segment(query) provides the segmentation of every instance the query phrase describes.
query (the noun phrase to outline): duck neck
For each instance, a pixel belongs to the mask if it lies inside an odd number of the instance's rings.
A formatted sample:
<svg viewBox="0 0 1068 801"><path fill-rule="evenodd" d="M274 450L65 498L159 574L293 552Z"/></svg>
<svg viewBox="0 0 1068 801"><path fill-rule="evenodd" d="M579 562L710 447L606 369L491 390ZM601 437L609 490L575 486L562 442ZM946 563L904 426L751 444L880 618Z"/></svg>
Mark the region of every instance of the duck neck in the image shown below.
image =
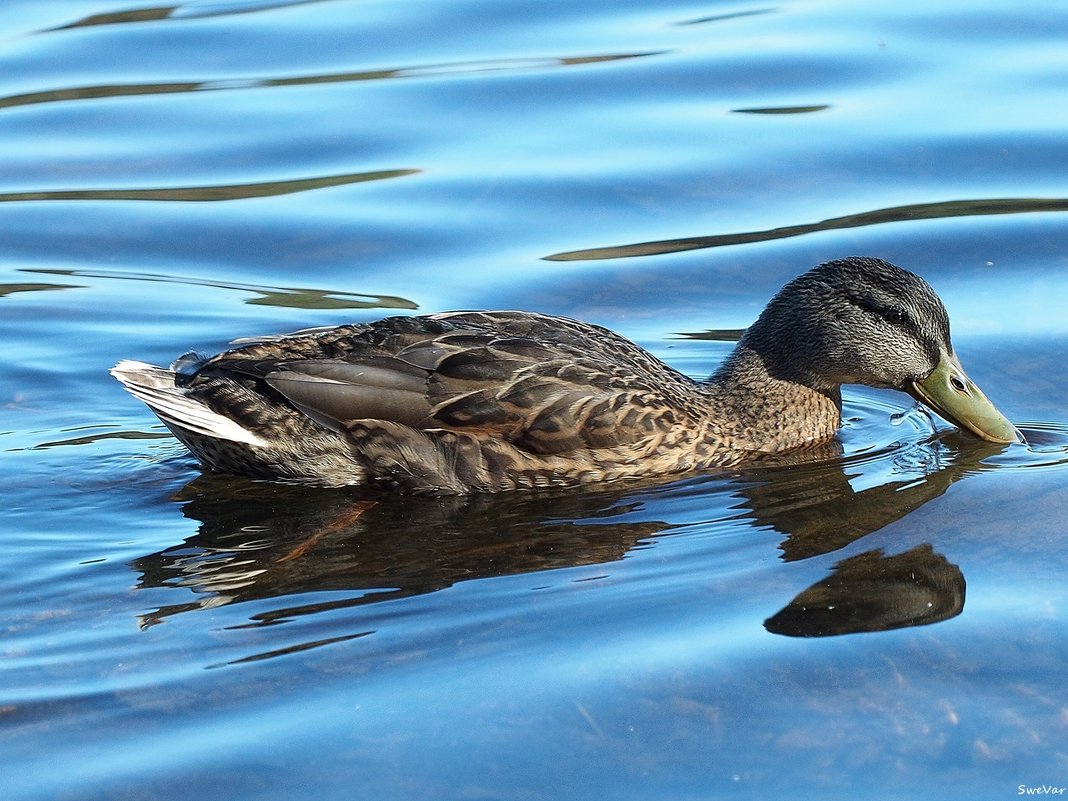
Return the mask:
<svg viewBox="0 0 1068 801"><path fill-rule="evenodd" d="M841 398L839 386L816 389L800 375L790 375L772 365L743 340L720 368L704 384L709 410L706 438L731 441L736 449L759 453L777 453L826 441L834 437L841 423Z"/></svg>

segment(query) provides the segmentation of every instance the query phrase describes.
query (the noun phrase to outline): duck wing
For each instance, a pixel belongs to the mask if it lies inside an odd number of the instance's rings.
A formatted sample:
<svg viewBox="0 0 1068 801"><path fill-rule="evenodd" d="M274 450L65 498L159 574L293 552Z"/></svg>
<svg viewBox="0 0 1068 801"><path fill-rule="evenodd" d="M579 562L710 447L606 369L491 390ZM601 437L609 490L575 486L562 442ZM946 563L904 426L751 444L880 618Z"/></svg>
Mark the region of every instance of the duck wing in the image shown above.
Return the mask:
<svg viewBox="0 0 1068 801"><path fill-rule="evenodd" d="M445 430L473 432L498 437L528 451L543 454L631 445L665 433L691 417L697 383L667 366L636 345L606 329L564 318L520 312L468 312L422 317L389 318L371 324L305 332L247 343L198 365L195 380L226 376L254 384L265 394L276 395L322 425L340 431L356 420L383 420L426 431Z"/></svg>

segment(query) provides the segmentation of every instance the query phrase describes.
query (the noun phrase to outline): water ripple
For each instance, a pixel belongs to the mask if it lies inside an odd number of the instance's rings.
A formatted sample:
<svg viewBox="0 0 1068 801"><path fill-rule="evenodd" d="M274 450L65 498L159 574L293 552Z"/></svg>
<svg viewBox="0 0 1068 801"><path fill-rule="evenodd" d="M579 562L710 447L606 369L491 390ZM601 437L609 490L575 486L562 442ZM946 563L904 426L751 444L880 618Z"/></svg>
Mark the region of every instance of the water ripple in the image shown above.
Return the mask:
<svg viewBox="0 0 1068 801"><path fill-rule="evenodd" d="M1003 468L1047 468L1068 465L1068 425L1054 422L1026 422L1019 424L1018 429L1024 438L1025 442L989 456L983 461L987 464Z"/></svg>
<svg viewBox="0 0 1068 801"><path fill-rule="evenodd" d="M222 78L214 80L103 84L57 88L0 97L0 109L40 104L122 97L153 96L199 92L242 90L256 88L290 87L334 83L351 83L395 79L467 76L517 71L541 70L550 68L580 66L661 55L666 51L632 52L563 57L524 57L468 61L272 78Z"/></svg>
<svg viewBox="0 0 1068 801"><path fill-rule="evenodd" d="M1068 198L992 198L919 203L874 210L827 219L813 223L805 223L764 230L655 241L593 248L556 253L542 258L552 261L598 260L653 255L790 238L823 231L865 227L894 222L993 215L1024 214L1039 212L1062 212L1068 210Z"/></svg>
<svg viewBox="0 0 1068 801"><path fill-rule="evenodd" d="M221 201L286 195L329 187L408 176L418 174L420 170L410 169L393 169L277 181L185 187L163 187L132 189L96 189L29 191L0 193L0 202L5 202L93 200L148 201L184 201L188 202Z"/></svg>
<svg viewBox="0 0 1068 801"><path fill-rule="evenodd" d="M150 273L135 273L112 271L45 269L24 269L25 272L83 277L207 287L252 293L256 296L245 300L246 304L290 308L315 309L367 309L374 308L397 309L418 309L418 304L399 296L365 294L342 291L306 288L255 285L235 282Z"/></svg>
<svg viewBox="0 0 1068 801"><path fill-rule="evenodd" d="M823 111L831 108L831 104L815 104L811 105L758 107L733 109L733 113L739 113L765 115L773 115L796 114L811 113Z"/></svg>
<svg viewBox="0 0 1068 801"><path fill-rule="evenodd" d="M770 7L708 16L686 20L674 23L679 26L692 26L732 20L746 17L759 16L776 12L780 9L773 7Z"/></svg>
<svg viewBox="0 0 1068 801"><path fill-rule="evenodd" d="M195 2L165 6L128 9L120 11L99 13L88 16L71 23L41 31L46 33L83 27L148 22L175 19L202 18L252 13L263 11L331 1L329 0L253 0L249 2L211 3L199 3Z"/></svg>
<svg viewBox="0 0 1068 801"><path fill-rule="evenodd" d="M22 292L53 291L62 289L81 288L77 285L71 284L18 282L20 283L0 283L0 298L17 293Z"/></svg>

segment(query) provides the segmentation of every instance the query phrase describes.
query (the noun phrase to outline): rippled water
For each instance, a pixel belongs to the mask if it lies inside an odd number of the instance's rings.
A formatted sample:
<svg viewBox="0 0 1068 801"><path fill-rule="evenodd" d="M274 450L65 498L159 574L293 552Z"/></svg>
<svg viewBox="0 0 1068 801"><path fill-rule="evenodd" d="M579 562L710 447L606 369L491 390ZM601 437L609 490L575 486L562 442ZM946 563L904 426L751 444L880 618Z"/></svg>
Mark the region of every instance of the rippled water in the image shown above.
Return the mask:
<svg viewBox="0 0 1068 801"><path fill-rule="evenodd" d="M4 799L327 798L585 799L844 798L1008 798L1035 787L1068 785L1066 454L1066 320L1068 18L1059 3L747 2L201 2L139 7L104 2L7 0L0 11L0 462L5 598L0 603L0 794ZM949 306L957 349L971 375L1023 431L1029 444L995 448L958 434L895 393L850 389L840 458L561 495L434 501L286 488L203 474L160 424L106 374L120 357L163 363L191 348L210 352L232 338L421 309L526 308L580 317L617 329L692 376L707 375L782 282L817 262L855 252L882 256L925 275Z"/></svg>

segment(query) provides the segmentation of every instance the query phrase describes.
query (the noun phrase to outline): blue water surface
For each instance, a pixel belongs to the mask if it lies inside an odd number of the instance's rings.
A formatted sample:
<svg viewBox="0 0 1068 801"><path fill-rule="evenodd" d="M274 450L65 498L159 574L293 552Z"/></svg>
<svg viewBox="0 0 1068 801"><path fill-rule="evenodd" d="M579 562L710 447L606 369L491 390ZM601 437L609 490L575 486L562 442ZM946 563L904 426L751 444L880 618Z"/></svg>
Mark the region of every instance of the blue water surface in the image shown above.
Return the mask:
<svg viewBox="0 0 1068 801"><path fill-rule="evenodd" d="M1061 3L652 0L646 2L478 0L245 0L130 6L110 0L6 0L0 9L0 530L4 551L0 608L0 797L6 799L634 799L1006 799L1033 787L1068 787L1067 493L1068 212L1068 20ZM950 309L955 347L969 372L1029 440L1007 448L976 443L893 392L847 388L842 457L549 496L430 500L291 488L204 474L161 424L106 374L123 357L165 364L189 349L209 352L240 336L455 308L520 308L574 316L614 328L693 377L707 376L782 283L819 261L857 253L884 257L927 277Z"/></svg>

